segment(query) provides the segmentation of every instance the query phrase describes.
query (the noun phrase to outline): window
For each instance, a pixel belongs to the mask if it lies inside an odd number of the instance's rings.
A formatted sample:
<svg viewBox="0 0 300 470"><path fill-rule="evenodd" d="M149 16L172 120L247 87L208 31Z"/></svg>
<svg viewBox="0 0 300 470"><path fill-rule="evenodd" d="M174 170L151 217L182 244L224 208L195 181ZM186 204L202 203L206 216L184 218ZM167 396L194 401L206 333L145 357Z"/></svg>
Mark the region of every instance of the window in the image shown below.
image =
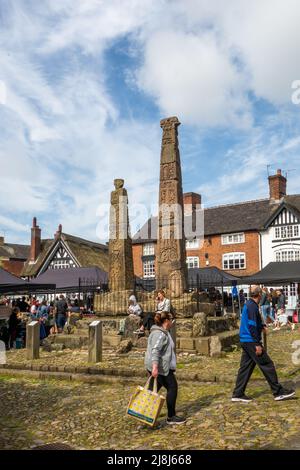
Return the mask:
<svg viewBox="0 0 300 470"><path fill-rule="evenodd" d="M275 227L275 238L278 239L286 239L295 238L299 237L299 225L286 225L288 226Z"/></svg>
<svg viewBox="0 0 300 470"><path fill-rule="evenodd" d="M241 269L245 269L246 267L246 258L245 253L228 253L223 255L223 269L226 270Z"/></svg>
<svg viewBox="0 0 300 470"><path fill-rule="evenodd" d="M187 240L186 243L186 249L195 249L199 248L199 239L195 238L197 239Z"/></svg>
<svg viewBox="0 0 300 470"><path fill-rule="evenodd" d="M72 260L60 259L54 259L49 266L50 269L63 269L73 267L75 266Z"/></svg>
<svg viewBox="0 0 300 470"><path fill-rule="evenodd" d="M146 256L154 255L155 253L155 247L153 243L148 243L143 245L143 255Z"/></svg>
<svg viewBox="0 0 300 470"><path fill-rule="evenodd" d="M300 261L300 250L282 250L276 252L275 255L276 262L281 262L296 261Z"/></svg>
<svg viewBox="0 0 300 470"><path fill-rule="evenodd" d="M187 265L188 269L193 268L198 268L199 266L199 257L187 257L186 260Z"/></svg>
<svg viewBox="0 0 300 470"><path fill-rule="evenodd" d="M245 234L243 233L236 233L234 234L230 234L222 235L222 245L235 244L241 243L245 243Z"/></svg>
<svg viewBox="0 0 300 470"><path fill-rule="evenodd" d="M155 277L155 261L153 260L148 260L143 262L143 277L146 278L151 278Z"/></svg>

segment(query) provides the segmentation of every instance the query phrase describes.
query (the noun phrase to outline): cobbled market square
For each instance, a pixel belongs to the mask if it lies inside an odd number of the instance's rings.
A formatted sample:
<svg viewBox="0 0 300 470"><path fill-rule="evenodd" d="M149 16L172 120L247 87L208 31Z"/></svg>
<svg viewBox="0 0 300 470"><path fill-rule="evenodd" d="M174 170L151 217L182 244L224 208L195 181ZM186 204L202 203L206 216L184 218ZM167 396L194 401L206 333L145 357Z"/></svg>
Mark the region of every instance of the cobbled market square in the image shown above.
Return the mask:
<svg viewBox="0 0 300 470"><path fill-rule="evenodd" d="M278 450L300 451L300 231L299 140L300 70L297 60L300 40L296 14L300 7L297 1L230 1L226 7L217 0L166 1L52 1L13 1L0 4L0 159L0 451L4 458L14 451L25 459L40 455L84 459L87 451L103 466L117 465L137 468L187 466L218 451L242 451L272 459Z"/></svg>

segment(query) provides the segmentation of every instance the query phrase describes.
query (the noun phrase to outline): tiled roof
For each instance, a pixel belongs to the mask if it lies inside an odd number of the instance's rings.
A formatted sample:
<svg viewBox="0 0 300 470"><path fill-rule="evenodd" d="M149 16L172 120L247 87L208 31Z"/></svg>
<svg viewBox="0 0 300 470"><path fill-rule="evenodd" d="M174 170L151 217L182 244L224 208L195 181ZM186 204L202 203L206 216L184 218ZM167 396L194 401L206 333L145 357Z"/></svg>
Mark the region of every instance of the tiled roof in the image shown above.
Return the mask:
<svg viewBox="0 0 300 470"><path fill-rule="evenodd" d="M255 231L263 230L267 221L277 210L281 204L285 203L290 207L300 213L300 195L285 196L280 202L275 202L269 199L256 200L239 203L223 205L204 209L204 235L206 236L248 231ZM156 241L157 237L157 217L151 217L144 225L133 237L133 244ZM185 217L185 224L191 216L189 215Z"/></svg>
<svg viewBox="0 0 300 470"><path fill-rule="evenodd" d="M0 245L0 258L4 258L20 260L26 260L29 256L30 250L30 246L28 245L12 244L5 243L2 245Z"/></svg>
<svg viewBox="0 0 300 470"><path fill-rule="evenodd" d="M42 267L59 239L60 239L65 243L66 243L70 250L78 261L81 267L88 267L95 266L105 271L108 271L108 246L90 241L64 233L61 233L58 239L49 239L41 241L41 252L34 264L28 260L25 264L24 268L22 272L22 276L36 276Z"/></svg>

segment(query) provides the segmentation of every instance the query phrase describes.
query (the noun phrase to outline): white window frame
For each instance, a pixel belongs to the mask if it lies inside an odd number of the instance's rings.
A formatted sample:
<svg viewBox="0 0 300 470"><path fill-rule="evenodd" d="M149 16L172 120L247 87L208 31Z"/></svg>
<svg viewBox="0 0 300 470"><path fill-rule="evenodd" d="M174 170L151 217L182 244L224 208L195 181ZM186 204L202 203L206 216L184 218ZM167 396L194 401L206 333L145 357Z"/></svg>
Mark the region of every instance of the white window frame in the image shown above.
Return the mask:
<svg viewBox="0 0 300 470"><path fill-rule="evenodd" d="M222 235L221 240L221 244L223 245L240 244L245 243L245 233L243 232L237 232L239 233L224 234Z"/></svg>
<svg viewBox="0 0 300 470"><path fill-rule="evenodd" d="M294 225L288 224L290 225L285 225L277 227L275 227L275 239L288 239L299 238L299 233L300 233L299 229L299 225Z"/></svg>
<svg viewBox="0 0 300 470"><path fill-rule="evenodd" d="M146 260L144 261L143 262L143 278L155 278L155 260Z"/></svg>
<svg viewBox="0 0 300 470"><path fill-rule="evenodd" d="M188 269L195 268L199 268L199 257L195 256L188 256L187 258L186 256L186 261Z"/></svg>
<svg viewBox="0 0 300 470"><path fill-rule="evenodd" d="M154 243L147 243L143 245L143 256L150 256L155 254L155 247Z"/></svg>
<svg viewBox="0 0 300 470"><path fill-rule="evenodd" d="M75 267L74 263L68 259L63 259L65 258L57 259L57 258L52 261L51 260L50 266L49 264L50 269L65 269L73 267Z"/></svg>
<svg viewBox="0 0 300 470"><path fill-rule="evenodd" d="M246 253L244 252L234 252L230 253L227 253L223 254L222 258L222 262L223 270L242 270L246 269ZM235 260L239 260L239 264L237 268L235 265ZM233 267L230 267L230 261L233 260ZM240 265L244 264L243 265L243 266Z"/></svg>
<svg viewBox="0 0 300 470"><path fill-rule="evenodd" d="M187 240L186 241L186 249L190 249L190 250L194 249L198 249L199 247L199 239L197 238L193 238L195 239Z"/></svg>
<svg viewBox="0 0 300 470"><path fill-rule="evenodd" d="M300 261L300 250L296 249L283 249L281 250L277 250L275 253L275 261L278 262L298 261Z"/></svg>

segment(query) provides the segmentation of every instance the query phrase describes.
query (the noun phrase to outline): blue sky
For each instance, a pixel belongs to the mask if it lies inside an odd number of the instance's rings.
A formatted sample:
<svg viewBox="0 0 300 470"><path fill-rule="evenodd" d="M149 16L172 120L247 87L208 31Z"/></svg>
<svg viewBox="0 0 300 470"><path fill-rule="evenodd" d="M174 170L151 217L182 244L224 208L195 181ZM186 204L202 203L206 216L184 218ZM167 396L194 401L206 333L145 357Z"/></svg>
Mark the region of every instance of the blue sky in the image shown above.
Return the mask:
<svg viewBox="0 0 300 470"><path fill-rule="evenodd" d="M274 173L278 167L288 171L288 193L299 193L300 107L292 103L292 83L300 78L300 31L298 24L300 5L298 0L227 0L225 9L223 0L59 0L0 0L0 232L10 242L29 243L32 216L36 216L45 238L53 235L60 222L66 232L96 241L107 222L106 208L115 177L124 178L129 195L133 231L155 208L158 197L159 160L161 136L159 119L176 114L182 124L179 129L184 191L200 191L205 206L268 197L267 164Z"/></svg>

